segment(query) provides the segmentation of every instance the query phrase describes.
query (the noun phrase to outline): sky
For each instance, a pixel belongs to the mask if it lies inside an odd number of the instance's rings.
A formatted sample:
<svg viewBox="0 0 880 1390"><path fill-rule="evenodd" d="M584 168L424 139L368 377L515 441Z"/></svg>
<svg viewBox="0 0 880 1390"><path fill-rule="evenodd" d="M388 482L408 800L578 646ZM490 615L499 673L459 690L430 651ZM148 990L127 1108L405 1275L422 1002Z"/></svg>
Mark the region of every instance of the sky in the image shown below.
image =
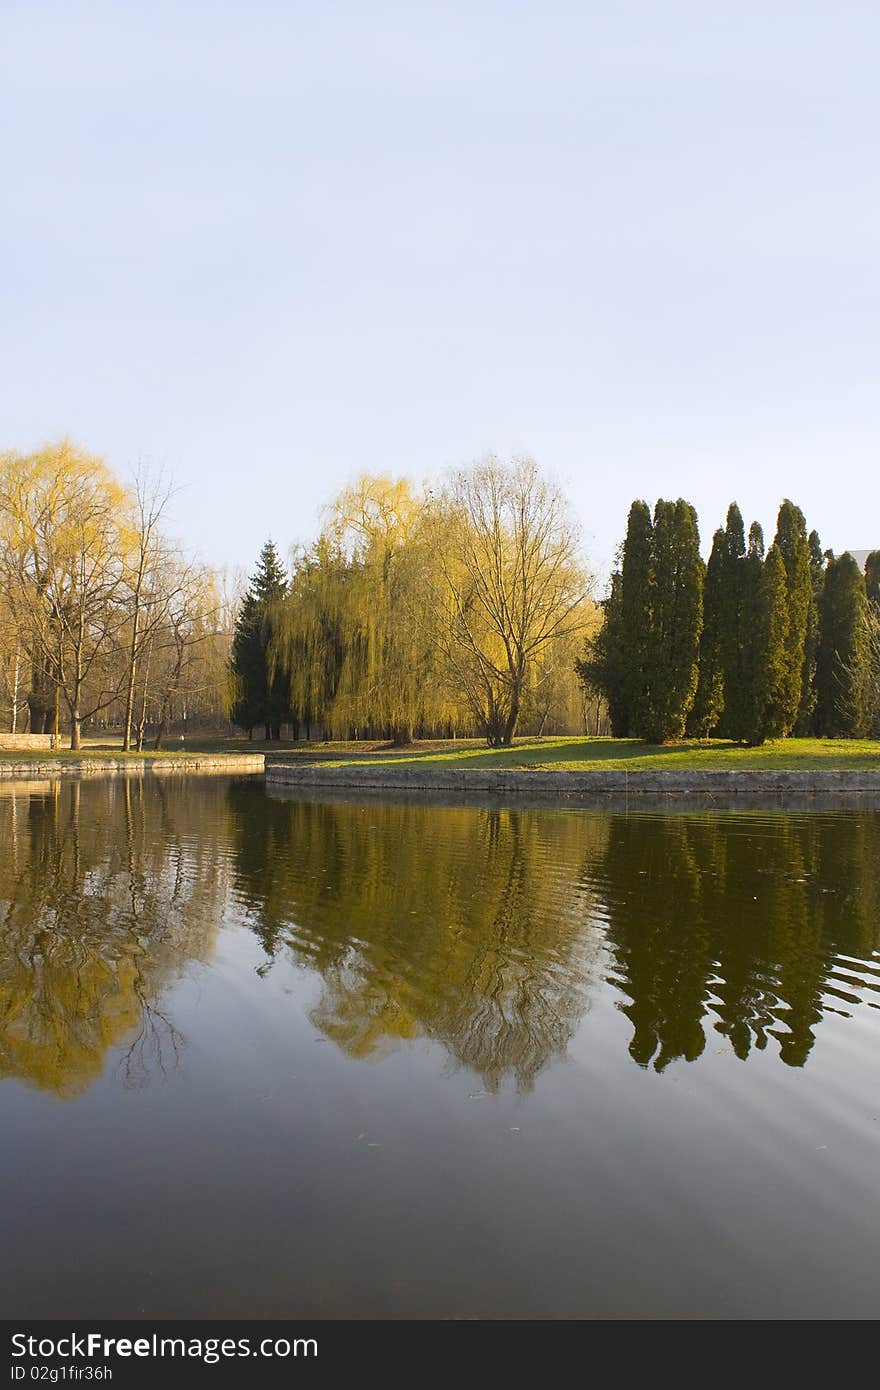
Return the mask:
<svg viewBox="0 0 880 1390"><path fill-rule="evenodd" d="M361 471L429 478L490 453L529 453L571 496L593 570L607 575L633 497L686 496L698 509L705 552L733 497L772 534L778 501L790 495L833 549L880 547L880 176L880 8L875 3L700 0L385 4L254 0L132 5L0 0L0 265L0 447L26 450L66 434L126 475L143 459L175 477L174 528L209 563L250 569L268 535L284 548L315 536L323 504Z"/></svg>

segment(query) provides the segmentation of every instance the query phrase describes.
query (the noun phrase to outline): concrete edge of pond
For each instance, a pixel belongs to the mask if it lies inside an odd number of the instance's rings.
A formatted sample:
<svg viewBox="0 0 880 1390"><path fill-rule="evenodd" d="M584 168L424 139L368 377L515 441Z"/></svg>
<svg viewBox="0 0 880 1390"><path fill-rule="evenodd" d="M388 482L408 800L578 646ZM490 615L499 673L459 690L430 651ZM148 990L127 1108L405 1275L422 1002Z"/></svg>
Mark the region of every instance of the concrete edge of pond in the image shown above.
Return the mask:
<svg viewBox="0 0 880 1390"><path fill-rule="evenodd" d="M12 778L25 780L64 777L85 777L101 775L188 774L223 774L230 775L263 773L265 764L263 753L245 754L230 753L213 755L183 754L173 756L93 757L34 758L30 759L0 758L0 778Z"/></svg>
<svg viewBox="0 0 880 1390"><path fill-rule="evenodd" d="M389 791L507 794L571 799L598 796L650 797L705 796L778 796L782 794L852 796L880 793L880 770L841 769L833 770L654 770L644 771L606 770L544 772L525 770L421 767L413 764L406 767L300 765L267 759L266 780L271 787Z"/></svg>
<svg viewBox="0 0 880 1390"><path fill-rule="evenodd" d="M535 791L498 793L470 790L463 793L450 790L364 787L307 787L285 782L266 782L267 795L274 800L321 805L347 804L362 807L366 804L455 809L485 809L499 811L546 810L635 814L718 813L732 812L787 813L880 810L880 790L855 794L827 792L759 792L730 795L708 792L673 793L642 793L634 796L619 792L604 792L552 795Z"/></svg>

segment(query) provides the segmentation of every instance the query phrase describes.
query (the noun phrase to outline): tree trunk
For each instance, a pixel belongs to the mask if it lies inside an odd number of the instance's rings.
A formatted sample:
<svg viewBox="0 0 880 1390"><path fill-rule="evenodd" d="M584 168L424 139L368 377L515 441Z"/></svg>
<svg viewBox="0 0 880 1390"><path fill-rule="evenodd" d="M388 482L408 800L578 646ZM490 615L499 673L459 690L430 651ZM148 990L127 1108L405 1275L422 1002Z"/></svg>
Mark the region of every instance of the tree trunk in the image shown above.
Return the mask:
<svg viewBox="0 0 880 1390"><path fill-rule="evenodd" d="M29 710L29 724L31 732L37 734L45 732L44 724L49 713L45 706L42 702L29 698L27 702Z"/></svg>
<svg viewBox="0 0 880 1390"><path fill-rule="evenodd" d="M270 724L266 722L264 727L265 741L271 741L272 733Z"/></svg>
<svg viewBox="0 0 880 1390"><path fill-rule="evenodd" d="M155 751L159 750L167 728L170 703L170 695L163 700L160 712L160 716L156 734L153 746Z"/></svg>
<svg viewBox="0 0 880 1390"><path fill-rule="evenodd" d="M518 722L520 710L520 695L519 690L515 689L511 699L510 711L504 725L503 735L501 740L502 746L508 747L512 745Z"/></svg>
<svg viewBox="0 0 880 1390"><path fill-rule="evenodd" d="M134 620L133 635L129 659L123 732L123 751L127 752L131 751L131 737L134 707L136 670L137 665L138 613L136 608Z"/></svg>
<svg viewBox="0 0 880 1390"><path fill-rule="evenodd" d="M20 654L17 647L14 660L11 720L11 731L14 735L17 731L17 721L19 697L20 665Z"/></svg>
<svg viewBox="0 0 880 1390"><path fill-rule="evenodd" d="M71 750L74 751L81 749L81 720L78 707L75 706L71 712L70 719L70 728Z"/></svg>

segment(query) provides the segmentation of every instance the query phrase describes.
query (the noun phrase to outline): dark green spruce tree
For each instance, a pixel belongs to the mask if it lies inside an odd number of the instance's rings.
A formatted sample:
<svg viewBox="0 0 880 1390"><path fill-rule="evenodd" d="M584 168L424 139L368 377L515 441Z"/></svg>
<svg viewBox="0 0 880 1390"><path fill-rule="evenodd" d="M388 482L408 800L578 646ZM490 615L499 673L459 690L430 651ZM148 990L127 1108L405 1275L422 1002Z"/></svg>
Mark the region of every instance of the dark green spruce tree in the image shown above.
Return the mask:
<svg viewBox="0 0 880 1390"><path fill-rule="evenodd" d="M635 732L650 742L659 744L682 738L697 689L699 648L703 622L703 594L705 567L699 553L699 533L695 508L681 498L674 502L661 499L656 503L653 522L652 567L652 606L646 644L647 672L646 697Z"/></svg>
<svg viewBox="0 0 880 1390"><path fill-rule="evenodd" d="M784 676L779 711L780 731L775 736L787 736L795 727L804 702L804 682L809 680L809 673L805 669L806 650L813 596L810 547L803 512L786 498L779 508L774 546L784 564L787 617L788 621L784 660Z"/></svg>
<svg viewBox="0 0 880 1390"><path fill-rule="evenodd" d="M232 718L251 735L255 726L264 725L266 740L279 738L281 725L289 715L288 680L285 672L275 668L270 651L278 609L288 591L288 581L272 541L267 541L261 552L257 570L251 579L238 616L233 637L231 662L236 694Z"/></svg>
<svg viewBox="0 0 880 1390"><path fill-rule="evenodd" d="M867 614L868 596L864 576L853 556L846 553L828 561L819 608L819 635L816 670L816 702L815 723L817 735L828 737L855 737L863 733L868 719L869 695L869 655L867 645Z"/></svg>
<svg viewBox="0 0 880 1390"><path fill-rule="evenodd" d="M720 527L715 533L706 573L703 603L703 626L700 644L697 690L688 720L688 733L699 738L708 738L718 725L724 707L724 688L722 656L725 590L726 535Z"/></svg>

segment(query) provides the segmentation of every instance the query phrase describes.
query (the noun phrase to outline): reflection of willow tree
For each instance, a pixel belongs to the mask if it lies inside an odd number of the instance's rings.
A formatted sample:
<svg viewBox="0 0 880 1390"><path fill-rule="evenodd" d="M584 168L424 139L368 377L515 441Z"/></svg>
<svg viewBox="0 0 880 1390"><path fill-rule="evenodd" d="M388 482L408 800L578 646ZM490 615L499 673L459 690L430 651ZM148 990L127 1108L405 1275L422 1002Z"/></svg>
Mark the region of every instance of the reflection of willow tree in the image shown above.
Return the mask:
<svg viewBox="0 0 880 1390"><path fill-rule="evenodd" d="M675 1058L696 1059L705 1048L704 1016L714 1015L714 1026L741 1059L773 1037L786 1064L802 1067L814 1042L814 1029L828 1006L847 1010L860 996L852 990L872 986L870 981L849 978L839 956L870 958L880 935L880 817L869 815L753 816L612 817L603 873L609 918L608 934L616 956L616 980L629 999L623 1010L634 1026L629 1053L643 1066L652 1060L659 1071Z"/></svg>
<svg viewBox="0 0 880 1390"><path fill-rule="evenodd" d="M128 779L80 783L7 786L0 791L0 839L5 851L0 867L0 1076L13 1076L63 1096L79 1093L101 1074L107 1050L126 1041L122 1065L127 1084L143 1084L152 1071L173 1065L181 1039L160 1004L161 990L192 959L208 954L220 911L222 868L218 837L204 833L207 818L223 819L224 796L202 788L196 804L180 784Z"/></svg>
<svg viewBox="0 0 880 1390"><path fill-rule="evenodd" d="M237 815L239 885L252 907L252 924L271 958L284 946L321 973L323 993L311 1016L316 1026L353 1056L369 1056L403 1038L426 1036L440 1042L458 1062L474 1070L494 1089L509 1074L525 1089L551 1057L563 1054L585 1009L596 936L588 927L593 895L583 882L603 845L604 821L572 814L537 815L508 810L268 799L268 835L249 812L257 789L242 785L231 791Z"/></svg>

